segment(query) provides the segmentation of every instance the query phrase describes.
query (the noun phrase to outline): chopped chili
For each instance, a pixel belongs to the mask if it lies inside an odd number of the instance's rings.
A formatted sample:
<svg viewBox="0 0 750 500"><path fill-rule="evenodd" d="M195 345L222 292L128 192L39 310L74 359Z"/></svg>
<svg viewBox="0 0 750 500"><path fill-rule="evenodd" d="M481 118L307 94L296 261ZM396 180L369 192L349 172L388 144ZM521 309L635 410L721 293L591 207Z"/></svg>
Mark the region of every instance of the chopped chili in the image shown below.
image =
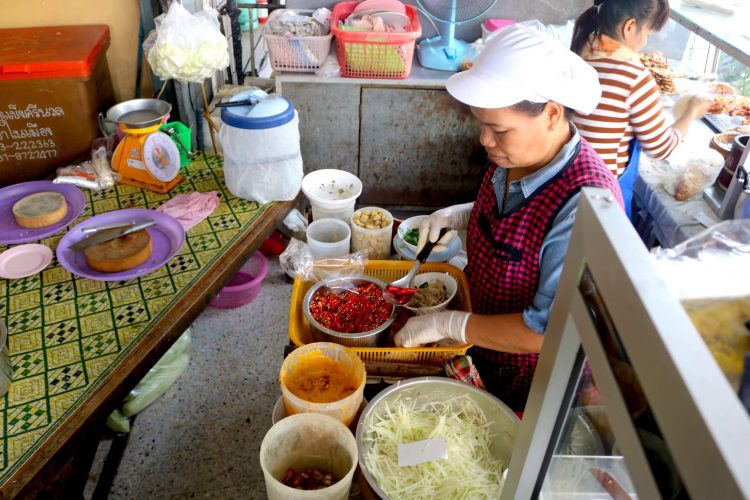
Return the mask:
<svg viewBox="0 0 750 500"><path fill-rule="evenodd" d="M380 288L374 282L361 285L353 286L351 290L344 290L337 293L330 289L320 289L313 296L310 305L310 313L317 322L329 329L341 333L360 333L372 330L382 325L390 318L393 311L393 305L386 301Z"/></svg>

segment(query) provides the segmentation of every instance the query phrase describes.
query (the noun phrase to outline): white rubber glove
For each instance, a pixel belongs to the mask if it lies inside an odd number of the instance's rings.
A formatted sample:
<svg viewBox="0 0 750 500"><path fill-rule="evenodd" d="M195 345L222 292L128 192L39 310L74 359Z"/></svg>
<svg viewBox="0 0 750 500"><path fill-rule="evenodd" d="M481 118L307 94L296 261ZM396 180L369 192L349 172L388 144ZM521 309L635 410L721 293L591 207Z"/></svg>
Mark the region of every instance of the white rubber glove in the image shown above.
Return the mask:
<svg viewBox="0 0 750 500"><path fill-rule="evenodd" d="M419 230L419 238L417 248L417 254L422 249L428 240L432 242L438 242L438 245L432 250L438 252L442 251L457 237L457 231L449 231L438 241L440 230L444 228L450 228L456 230L462 230L467 228L473 206L473 202L469 203L456 205L437 210L421 222Z"/></svg>
<svg viewBox="0 0 750 500"><path fill-rule="evenodd" d="M410 318L394 338L396 346L403 347L413 347L441 341L445 339L450 339L462 345L466 344L466 326L470 313L462 311L443 311Z"/></svg>

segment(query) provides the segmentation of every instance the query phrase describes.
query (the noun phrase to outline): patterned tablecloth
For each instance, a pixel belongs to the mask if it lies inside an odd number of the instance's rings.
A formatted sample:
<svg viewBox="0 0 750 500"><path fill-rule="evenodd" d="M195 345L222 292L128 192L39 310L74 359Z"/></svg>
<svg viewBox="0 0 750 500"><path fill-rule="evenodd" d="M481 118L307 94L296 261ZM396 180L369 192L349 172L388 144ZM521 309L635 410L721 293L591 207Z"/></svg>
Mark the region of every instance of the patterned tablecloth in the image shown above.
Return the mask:
<svg viewBox="0 0 750 500"><path fill-rule="evenodd" d="M96 214L126 208L155 208L175 194L217 190L222 202L209 218L187 232L187 241L181 250L168 264L141 278L122 282L99 282L71 275L56 259L41 273L24 279L0 280L0 316L6 323L9 333L8 342L13 373L13 381L8 392L0 401L0 483L4 483L57 428L99 387L105 376L114 370L188 290L197 284L220 255L257 222L268 206L233 197L224 185L222 157L200 154L182 171L187 179L168 194L159 194L123 185L103 192L84 191L87 199L86 209L74 225ZM54 250L65 232L40 241ZM8 248L0 245L0 252Z"/></svg>

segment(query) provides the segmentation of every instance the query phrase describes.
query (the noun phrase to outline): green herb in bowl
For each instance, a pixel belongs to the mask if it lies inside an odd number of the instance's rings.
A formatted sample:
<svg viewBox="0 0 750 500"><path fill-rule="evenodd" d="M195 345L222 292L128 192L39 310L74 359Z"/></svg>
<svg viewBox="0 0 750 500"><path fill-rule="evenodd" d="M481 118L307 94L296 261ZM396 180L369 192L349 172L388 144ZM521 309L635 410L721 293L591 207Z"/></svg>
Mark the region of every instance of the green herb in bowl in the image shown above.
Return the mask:
<svg viewBox="0 0 750 500"><path fill-rule="evenodd" d="M411 228L403 235L403 240L408 243L415 246L418 244L419 236L419 228Z"/></svg>

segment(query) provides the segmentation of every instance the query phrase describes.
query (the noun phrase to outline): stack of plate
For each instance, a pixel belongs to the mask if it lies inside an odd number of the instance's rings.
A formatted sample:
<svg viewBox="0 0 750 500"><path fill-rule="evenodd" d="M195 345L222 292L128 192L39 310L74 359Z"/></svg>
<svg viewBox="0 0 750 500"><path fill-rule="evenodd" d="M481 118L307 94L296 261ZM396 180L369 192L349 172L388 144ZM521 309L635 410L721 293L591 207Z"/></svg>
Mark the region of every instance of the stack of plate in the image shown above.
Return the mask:
<svg viewBox="0 0 750 500"><path fill-rule="evenodd" d="M358 4L346 21L347 26L351 24L351 21L360 19L366 15L382 18L385 25L397 28L407 28L412 20L407 16L404 4L397 0L366 0Z"/></svg>

